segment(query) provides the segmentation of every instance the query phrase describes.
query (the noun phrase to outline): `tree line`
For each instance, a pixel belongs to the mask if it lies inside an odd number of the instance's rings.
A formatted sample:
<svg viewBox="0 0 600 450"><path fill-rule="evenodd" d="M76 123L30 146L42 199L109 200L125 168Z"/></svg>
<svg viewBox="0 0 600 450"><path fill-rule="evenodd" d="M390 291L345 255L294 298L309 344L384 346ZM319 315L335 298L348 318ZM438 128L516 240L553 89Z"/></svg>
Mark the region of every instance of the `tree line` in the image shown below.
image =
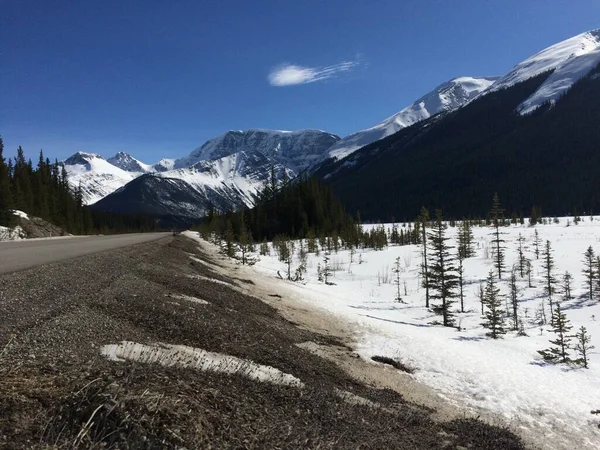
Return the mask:
<svg viewBox="0 0 600 450"><path fill-rule="evenodd" d="M0 225L13 226L16 219L11 211L19 210L52 223L70 234L82 234L140 231L151 231L156 229L156 221L153 217L147 216L120 215L90 210L83 202L83 196L80 188L73 189L70 185L65 167L56 160L52 162L40 150L36 164L26 157L20 145L14 158L5 158L3 141L0 135Z"/></svg>

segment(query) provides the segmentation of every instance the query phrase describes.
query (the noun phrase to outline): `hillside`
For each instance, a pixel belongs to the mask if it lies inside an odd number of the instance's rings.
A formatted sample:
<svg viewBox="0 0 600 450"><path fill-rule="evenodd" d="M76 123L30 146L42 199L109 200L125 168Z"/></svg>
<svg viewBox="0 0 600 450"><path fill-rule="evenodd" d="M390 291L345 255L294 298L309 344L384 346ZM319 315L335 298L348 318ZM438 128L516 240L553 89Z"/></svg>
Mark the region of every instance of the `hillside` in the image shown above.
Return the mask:
<svg viewBox="0 0 600 450"><path fill-rule="evenodd" d="M546 73L480 97L458 111L423 122L364 148L344 160L329 163L320 168L317 174L329 180L335 192L349 211L359 210L365 219L377 220L414 218L423 204L431 209L443 208L446 215L457 217L487 214L493 193L499 192L508 212L527 215L534 205L540 206L545 214L552 215L580 212L590 213L600 210L597 181L591 168L600 164L600 155L597 150L600 139L600 131L596 125L600 117L600 106L596 100L600 95L599 71L597 67L588 76L578 82L550 108L541 108L534 114L523 116L516 113L517 107L534 93L551 75Z"/></svg>

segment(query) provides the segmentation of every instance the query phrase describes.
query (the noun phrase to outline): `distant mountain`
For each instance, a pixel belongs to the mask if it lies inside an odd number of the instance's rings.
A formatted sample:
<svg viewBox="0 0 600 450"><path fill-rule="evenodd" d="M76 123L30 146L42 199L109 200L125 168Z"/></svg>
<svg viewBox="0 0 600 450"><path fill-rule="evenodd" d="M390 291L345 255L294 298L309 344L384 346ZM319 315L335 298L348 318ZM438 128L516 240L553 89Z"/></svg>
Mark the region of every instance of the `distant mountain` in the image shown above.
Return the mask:
<svg viewBox="0 0 600 450"><path fill-rule="evenodd" d="M360 211L362 218L368 220L413 220L423 205L433 212L440 207L447 218L486 217L494 192L498 192L507 214L529 216L533 206L539 206L545 215L596 214L600 209L596 168L600 166L600 126L600 64L575 84L551 105L537 108L533 114L519 115L516 108L541 89L553 75L547 72L481 96L456 111L425 120L365 147L339 161L331 160L319 167L316 175L327 179L338 197L349 211Z"/></svg>
<svg viewBox="0 0 600 450"><path fill-rule="evenodd" d="M451 111L460 107L487 89L496 81L499 77L459 77L444 83L422 97L409 106L375 126L352 134L341 139L327 150L330 158L340 159L350 154L360 148L373 142L384 138L418 122L444 111Z"/></svg>
<svg viewBox="0 0 600 450"><path fill-rule="evenodd" d="M84 204L92 204L126 184L132 180L137 176L111 164L99 155L90 153L78 152L63 162L68 175L68 179L70 184L73 189L77 189L81 188Z"/></svg>
<svg viewBox="0 0 600 450"><path fill-rule="evenodd" d="M243 151L212 161L201 161L190 167L141 176L95 204L96 209L118 212L128 212L195 218L200 218L212 207L222 211L253 205L253 196L269 182L273 173L278 184L292 179L295 175L293 171L275 162L258 151Z"/></svg>
<svg viewBox="0 0 600 450"><path fill-rule="evenodd" d="M514 67L509 73L502 77L491 87L489 91L494 91L509 87L515 84L526 80L545 72L553 71L552 75L529 97L522 102L517 108L522 115L530 113L546 102L554 102L569 89L578 80L585 76L600 63L600 29L583 33L553 45L528 58Z"/></svg>
<svg viewBox="0 0 600 450"><path fill-rule="evenodd" d="M211 161L241 152L258 152L287 168L297 173L305 169L324 158L328 149L341 138L333 134L317 130L285 131L252 129L243 131L229 131L208 141L189 155L175 161L174 169L192 166L200 161Z"/></svg>
<svg viewBox="0 0 600 450"><path fill-rule="evenodd" d="M152 166L155 172L162 172L170 170L172 170L174 167L176 159L168 159L164 158Z"/></svg>
<svg viewBox="0 0 600 450"><path fill-rule="evenodd" d="M155 171L153 167L138 160L126 153L122 152L118 152L116 155L108 159L107 158L107 162L127 172L134 173L149 173Z"/></svg>

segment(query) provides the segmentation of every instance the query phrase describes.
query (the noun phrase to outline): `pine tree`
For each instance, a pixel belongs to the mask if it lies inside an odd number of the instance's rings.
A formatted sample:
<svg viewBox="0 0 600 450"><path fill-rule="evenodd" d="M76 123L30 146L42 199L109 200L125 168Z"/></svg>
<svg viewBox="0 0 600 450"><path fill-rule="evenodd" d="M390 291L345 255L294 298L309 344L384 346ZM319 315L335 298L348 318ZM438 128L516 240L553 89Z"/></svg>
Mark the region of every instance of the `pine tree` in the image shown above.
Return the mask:
<svg viewBox="0 0 600 450"><path fill-rule="evenodd" d="M572 276L569 271L566 271L563 276L562 279L562 283L561 288L564 295L564 301L568 301L572 299L571 291L572 281Z"/></svg>
<svg viewBox="0 0 600 450"><path fill-rule="evenodd" d="M519 328L518 311L518 301L519 291L517 283L517 278L515 268L513 268L510 275L509 282L509 293L510 301L512 309L513 328L516 332Z"/></svg>
<svg viewBox="0 0 600 450"><path fill-rule="evenodd" d="M596 295L600 300L600 255L597 255L596 258Z"/></svg>
<svg viewBox="0 0 600 450"><path fill-rule="evenodd" d="M532 265L531 260L527 259L525 261L525 269L528 281L528 287L531 288L533 287L532 282L532 275L533 269Z"/></svg>
<svg viewBox="0 0 600 450"><path fill-rule="evenodd" d="M427 249L427 237L426 228L428 224L429 220L429 214L428 210L424 207L422 207L418 218L418 222L420 223L421 234L422 252L422 262L421 266L422 284L425 289L426 304L426 308L430 308L430 286Z"/></svg>
<svg viewBox="0 0 600 450"><path fill-rule="evenodd" d="M504 321L505 312L502 308L502 299L499 288L497 288L493 271L490 270L485 288L484 303L487 309L484 316L485 320L482 324L482 326L490 330L486 335L496 340L506 333Z"/></svg>
<svg viewBox="0 0 600 450"><path fill-rule="evenodd" d="M567 363L571 362L570 356L568 352L571 336L568 335L572 328L570 322L562 311L559 304L557 304L552 318L553 327L553 331L556 335L556 339L549 342L555 346L547 349L539 351L538 352L545 361L556 363Z"/></svg>
<svg viewBox="0 0 600 450"><path fill-rule="evenodd" d="M485 293L484 282L480 282L476 294L477 298L479 298L481 306L481 316L485 315L484 309L485 305Z"/></svg>
<svg viewBox="0 0 600 450"><path fill-rule="evenodd" d="M473 247L473 233L470 222L468 220L464 220L459 224L458 235L458 254L462 259L466 259L472 257L475 253Z"/></svg>
<svg viewBox="0 0 600 450"><path fill-rule="evenodd" d="M594 266L595 260L595 254L593 248L589 246L584 255L584 259L583 261L584 265L583 274L586 281L586 285L588 292L589 299L592 300L593 299L594 285L594 281L596 278L596 274Z"/></svg>
<svg viewBox="0 0 600 450"><path fill-rule="evenodd" d="M503 220L503 210L501 207L499 198L497 193L495 193L493 199L492 208L490 211L490 218L494 229L492 243L495 249L495 258L494 265L498 274L498 279L502 279L502 274L504 267L504 261L505 257L503 244L505 241L501 238L500 227Z"/></svg>
<svg viewBox="0 0 600 450"><path fill-rule="evenodd" d="M239 244L241 255L241 259L242 265L246 265L248 262L248 253L250 252L252 244L252 236L246 228L244 224L239 235Z"/></svg>
<svg viewBox="0 0 600 450"><path fill-rule="evenodd" d="M452 247L447 245L446 226L443 221L441 209L436 212L436 219L428 236L429 242L431 249L431 263L429 266L429 277L431 292L429 298L439 300L442 302L432 307L434 312L443 316L443 326L454 326L453 313L451 309L453 303L452 299L456 297L455 289L457 284L457 280L456 269L453 264L454 259L451 255L450 251Z"/></svg>
<svg viewBox="0 0 600 450"><path fill-rule="evenodd" d="M13 205L10 181L10 176L9 169L3 155L4 147L2 138L0 135L0 225L9 226L12 214L11 213Z"/></svg>
<svg viewBox="0 0 600 450"><path fill-rule="evenodd" d="M523 244L525 240L525 239L520 232L517 240L518 242L518 266L520 278L524 277L526 262L525 264L526 258L524 252Z"/></svg>
<svg viewBox="0 0 600 450"><path fill-rule="evenodd" d="M399 255L395 260L394 265L392 269L392 271L395 275L394 283L395 283L397 290L395 301L402 303L404 303L404 302L401 296L401 277L400 279L401 271L401 263Z"/></svg>
<svg viewBox="0 0 600 450"><path fill-rule="evenodd" d="M539 234L537 228L536 228L534 232L534 250L536 258L537 259L539 259L540 253L541 240L539 236Z"/></svg>
<svg viewBox="0 0 600 450"><path fill-rule="evenodd" d="M549 240L547 240L543 251L542 258L543 256L542 265L543 270L544 268L545 292L549 300L550 312L553 321L554 319L554 304L552 295L553 295L555 289L554 286L556 281L552 274L554 267L554 259L552 253L551 244Z"/></svg>
<svg viewBox="0 0 600 450"><path fill-rule="evenodd" d="M458 266L457 269L458 282L461 313L464 313L464 268L463 261L465 252L461 252L460 249L457 253Z"/></svg>
<svg viewBox="0 0 600 450"><path fill-rule="evenodd" d="M583 367L584 368L589 369L589 352L596 348L591 344L591 336L587 333L587 329L582 325L578 332L575 334L576 342L574 349L577 352L578 358L573 361L574 363Z"/></svg>

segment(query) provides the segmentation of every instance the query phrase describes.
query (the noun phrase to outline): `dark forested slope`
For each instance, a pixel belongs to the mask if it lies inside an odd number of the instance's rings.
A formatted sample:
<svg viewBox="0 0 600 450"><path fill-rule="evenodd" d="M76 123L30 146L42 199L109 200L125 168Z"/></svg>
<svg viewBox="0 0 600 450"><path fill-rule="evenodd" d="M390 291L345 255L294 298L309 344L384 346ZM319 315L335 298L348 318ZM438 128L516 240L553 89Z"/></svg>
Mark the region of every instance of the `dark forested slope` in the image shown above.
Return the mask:
<svg viewBox="0 0 600 450"><path fill-rule="evenodd" d="M512 87L485 95L456 112L432 118L365 147L344 160L326 162L315 174L329 180L336 195L350 211L360 210L363 218L372 220L411 219L423 204L430 208L443 208L446 215L456 217L485 215L494 192L500 193L508 212L527 215L533 206L540 206L544 213L552 215L600 211L600 199L597 194L600 184L596 172L600 164L600 70L596 68L553 105L541 108L530 116L519 116L514 109L541 85L549 74L543 74Z"/></svg>

